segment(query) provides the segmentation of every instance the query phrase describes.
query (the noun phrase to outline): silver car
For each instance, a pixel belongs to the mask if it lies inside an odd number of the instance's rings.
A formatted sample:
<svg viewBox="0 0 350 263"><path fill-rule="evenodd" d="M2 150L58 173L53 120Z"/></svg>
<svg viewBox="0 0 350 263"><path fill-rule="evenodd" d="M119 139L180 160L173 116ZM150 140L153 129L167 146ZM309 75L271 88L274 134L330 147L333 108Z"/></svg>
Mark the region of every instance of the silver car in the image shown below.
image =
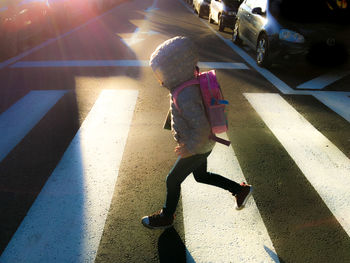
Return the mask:
<svg viewBox="0 0 350 263"><path fill-rule="evenodd" d="M341 61L347 58L349 53L350 41L350 8L336 9L336 7L330 8L327 0L245 0L241 5L237 14L237 18L232 36L232 41L237 44L243 42L248 45L256 51L256 61L259 66L266 67L271 65L274 61L287 55L308 55L326 64L337 60Z"/></svg>

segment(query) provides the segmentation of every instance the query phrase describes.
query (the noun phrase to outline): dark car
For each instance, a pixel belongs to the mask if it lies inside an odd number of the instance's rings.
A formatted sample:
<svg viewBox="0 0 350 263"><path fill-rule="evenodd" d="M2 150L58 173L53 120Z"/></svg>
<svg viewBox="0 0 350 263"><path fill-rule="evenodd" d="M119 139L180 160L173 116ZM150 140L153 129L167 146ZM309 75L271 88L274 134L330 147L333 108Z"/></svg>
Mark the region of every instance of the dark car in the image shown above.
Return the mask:
<svg viewBox="0 0 350 263"><path fill-rule="evenodd" d="M1 58L6 58L16 54L20 46L26 41L35 37L42 35L44 31L48 29L47 26L49 17L48 16L48 5L46 0L0 0L0 31L1 39L0 46Z"/></svg>
<svg viewBox="0 0 350 263"><path fill-rule="evenodd" d="M210 5L209 16L209 22L211 23L215 22L217 23L219 27L219 31L223 31L225 27L229 27L229 28L233 29L235 23L236 17L237 12L241 2L241 0L212 0Z"/></svg>
<svg viewBox="0 0 350 263"><path fill-rule="evenodd" d="M212 0L193 0L193 7L195 12L199 14L198 15L199 17L208 16L209 12L209 8L211 1Z"/></svg>
<svg viewBox="0 0 350 263"><path fill-rule="evenodd" d="M256 51L256 61L259 66L265 67L270 65L273 61L286 55L301 54L318 54L320 62L326 58L330 52L338 55L344 58L349 54L350 40L350 18L349 9L347 5L338 6L337 2L347 2L332 0L310 0L306 1L302 0L245 0L241 5L237 14L237 18L232 37L232 41L237 44L244 42Z"/></svg>

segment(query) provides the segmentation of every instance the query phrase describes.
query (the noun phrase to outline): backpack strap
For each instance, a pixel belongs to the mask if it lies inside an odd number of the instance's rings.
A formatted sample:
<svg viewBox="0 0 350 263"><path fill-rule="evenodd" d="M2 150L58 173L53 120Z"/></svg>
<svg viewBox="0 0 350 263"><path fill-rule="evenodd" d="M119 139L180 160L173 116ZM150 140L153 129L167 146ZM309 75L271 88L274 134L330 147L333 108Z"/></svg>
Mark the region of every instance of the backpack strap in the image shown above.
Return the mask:
<svg viewBox="0 0 350 263"><path fill-rule="evenodd" d="M180 110L177 103L177 98L179 93L185 88L189 86L196 85L200 84L199 80L197 78L185 82L175 89L172 93L172 98L175 105L178 110L180 111Z"/></svg>
<svg viewBox="0 0 350 263"><path fill-rule="evenodd" d="M211 133L211 135L209 135L209 139L210 139L219 143L223 144L227 146L230 146L231 142L227 140L217 137L214 133Z"/></svg>

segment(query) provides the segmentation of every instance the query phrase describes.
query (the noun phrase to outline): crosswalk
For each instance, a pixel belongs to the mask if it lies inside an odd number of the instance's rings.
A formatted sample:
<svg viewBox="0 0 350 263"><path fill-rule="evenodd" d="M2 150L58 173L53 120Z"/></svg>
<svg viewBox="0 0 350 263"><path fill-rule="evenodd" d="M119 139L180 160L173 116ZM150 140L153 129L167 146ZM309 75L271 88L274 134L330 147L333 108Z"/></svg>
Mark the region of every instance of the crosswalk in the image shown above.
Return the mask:
<svg viewBox="0 0 350 263"><path fill-rule="evenodd" d="M0 257L0 262L94 262L109 209L133 116L138 94L137 90L103 90L58 164ZM231 195L213 187L199 184L190 176L183 184L182 193L185 244L187 249L187 262L279 262L278 251L274 247L274 239L269 234L253 197L246 208L239 212L229 208L234 201ZM246 99L291 157L345 231L350 237L350 196L348 190L350 186L350 159L321 133L278 94L244 93ZM0 115L0 129L2 136L0 151L2 160L64 95L65 91L32 91ZM236 181L246 181L240 165L240 161L232 147L216 145L208 160L208 169ZM28 103L35 106L28 111ZM335 185L332 181L342 182Z"/></svg>
<svg viewBox="0 0 350 263"><path fill-rule="evenodd" d="M137 91L119 91L107 90L102 92L100 96L66 151L60 162L50 177L1 257L1 262L28 262L28 256L31 262L90 262L94 261L114 190L119 168L127 137L137 96Z"/></svg>

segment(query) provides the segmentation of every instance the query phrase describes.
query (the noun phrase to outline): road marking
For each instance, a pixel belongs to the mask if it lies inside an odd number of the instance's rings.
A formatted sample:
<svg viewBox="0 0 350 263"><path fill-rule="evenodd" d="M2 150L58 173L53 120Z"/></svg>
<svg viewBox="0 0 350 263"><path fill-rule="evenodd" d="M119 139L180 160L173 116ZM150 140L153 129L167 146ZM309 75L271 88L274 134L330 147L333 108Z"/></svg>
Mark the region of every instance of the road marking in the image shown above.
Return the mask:
<svg viewBox="0 0 350 263"><path fill-rule="evenodd" d="M21 61L16 63L11 66L11 68L30 68L51 67L149 67L149 61L137 60L61 60L56 61Z"/></svg>
<svg viewBox="0 0 350 263"><path fill-rule="evenodd" d="M350 122L350 92L329 92L325 91L321 92L316 92L310 93L321 102L330 108L349 122Z"/></svg>
<svg viewBox="0 0 350 263"><path fill-rule="evenodd" d="M198 67L201 68L205 68L222 69L249 69L246 64L242 63L221 62L220 62L198 62Z"/></svg>
<svg viewBox="0 0 350 263"><path fill-rule="evenodd" d="M67 91L51 90L47 90L43 91L32 91L15 103L6 111L0 114L0 163L7 155L25 136L42 118L57 102L65 93Z"/></svg>
<svg viewBox="0 0 350 263"><path fill-rule="evenodd" d="M137 27L131 35L131 37L125 38L123 37L124 33L123 35L119 35L124 44L128 47L132 47L131 46L144 40L146 39L142 36L149 36L154 34L158 34L158 32L150 30L150 31L143 32L145 31L141 31L141 27ZM149 7L145 10L146 14L145 18L142 22L142 25L144 25L149 19L152 15L154 10L155 10L159 9L157 8L156 7L158 0L154 0L151 6Z"/></svg>
<svg viewBox="0 0 350 263"><path fill-rule="evenodd" d="M256 111L281 143L315 189L346 232L350 237L350 191L350 159L343 154L337 147L317 130L278 94L247 94L246 92L245 96Z"/></svg>
<svg viewBox="0 0 350 263"><path fill-rule="evenodd" d="M161 34L159 32L151 30L147 31L141 31L140 28L136 28L134 32L130 34L119 34L119 36L126 46L130 46L142 41L146 39L146 37L152 36L157 34ZM129 36L131 37L126 37Z"/></svg>
<svg viewBox="0 0 350 263"><path fill-rule="evenodd" d="M310 89L308 90L322 89L331 84L337 81L350 74L350 71L340 71L338 72L334 72L328 73L324 75L318 77L299 85L295 88L299 89Z"/></svg>
<svg viewBox="0 0 350 263"><path fill-rule="evenodd" d="M182 184L181 189L185 234L185 244L188 250L188 262L248 262L279 262L279 260L258 209L252 197L244 209L240 211L234 209L235 202L234 197L228 192L222 189L196 182L191 174ZM217 143L208 159L208 170L225 176L238 182L245 181L244 176L232 147L227 147Z"/></svg>
<svg viewBox="0 0 350 263"><path fill-rule="evenodd" d="M46 67L44 68L51 67L149 67L149 60L61 60L56 61L21 61L16 63L11 66L11 68L37 68ZM201 68L228 69L250 69L243 63L218 62L199 62L198 65Z"/></svg>
<svg viewBox="0 0 350 263"><path fill-rule="evenodd" d="M51 175L15 234L0 258L0 262L4 263L37 262L94 262L118 175L120 165L129 130L138 92L131 90L103 90L101 94L66 151L60 162Z"/></svg>

